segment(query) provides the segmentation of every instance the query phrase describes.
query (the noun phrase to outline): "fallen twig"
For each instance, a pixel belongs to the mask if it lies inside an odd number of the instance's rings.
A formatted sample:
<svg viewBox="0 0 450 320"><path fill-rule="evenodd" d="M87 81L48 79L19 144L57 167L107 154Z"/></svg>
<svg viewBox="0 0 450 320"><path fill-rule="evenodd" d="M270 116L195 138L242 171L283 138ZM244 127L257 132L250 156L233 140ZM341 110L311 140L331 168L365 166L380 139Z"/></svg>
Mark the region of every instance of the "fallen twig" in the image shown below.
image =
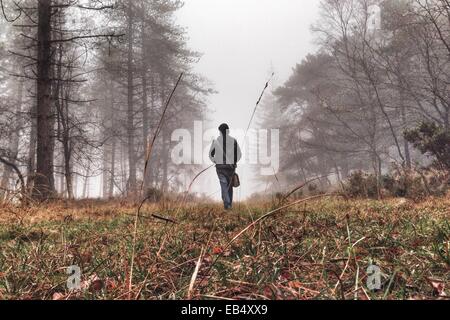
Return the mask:
<svg viewBox="0 0 450 320"><path fill-rule="evenodd" d="M205 249L203 248L202 247L201 252L199 258L196 264L196 267L192 276L191 279L188 291L187 298L189 300L191 300L193 291L194 289L195 282L197 278L201 265Z"/></svg>

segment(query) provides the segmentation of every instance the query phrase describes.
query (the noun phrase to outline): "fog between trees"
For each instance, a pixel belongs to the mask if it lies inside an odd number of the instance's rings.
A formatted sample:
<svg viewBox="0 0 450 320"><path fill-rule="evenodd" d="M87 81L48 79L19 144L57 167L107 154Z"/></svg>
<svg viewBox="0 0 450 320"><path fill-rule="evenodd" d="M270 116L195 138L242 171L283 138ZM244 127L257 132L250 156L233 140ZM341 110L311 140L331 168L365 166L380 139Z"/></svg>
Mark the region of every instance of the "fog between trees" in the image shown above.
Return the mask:
<svg viewBox="0 0 450 320"><path fill-rule="evenodd" d="M207 97L217 92L208 80L192 71L201 54L186 46L188 34L176 23L175 14L183 2L174 0L100 1L24 0L15 2L3 0L0 39L0 124L1 198L10 199L22 194L35 199L90 197L88 184L96 177L101 179L101 193L104 198L135 195L142 184L146 190L182 192L191 178L204 168L200 166L176 166L170 161L171 133L177 128L191 128L195 120L208 119ZM406 170L431 164L430 160L408 143L404 133L424 122L434 124L438 130L448 133L450 126L450 3L446 0L393 0L379 1L357 0L322 0L319 19L312 29L319 48L294 67L290 79L267 94L258 113L260 128L281 128L281 170L276 176L255 178L262 183L269 183L271 191L316 177L327 176L330 183L345 180L355 169L372 172L380 184L382 175L395 166ZM168 98L182 72L183 78L169 106L151 155L149 168L144 176L147 147L157 129ZM373 11L373 5L378 5L381 11Z"/></svg>

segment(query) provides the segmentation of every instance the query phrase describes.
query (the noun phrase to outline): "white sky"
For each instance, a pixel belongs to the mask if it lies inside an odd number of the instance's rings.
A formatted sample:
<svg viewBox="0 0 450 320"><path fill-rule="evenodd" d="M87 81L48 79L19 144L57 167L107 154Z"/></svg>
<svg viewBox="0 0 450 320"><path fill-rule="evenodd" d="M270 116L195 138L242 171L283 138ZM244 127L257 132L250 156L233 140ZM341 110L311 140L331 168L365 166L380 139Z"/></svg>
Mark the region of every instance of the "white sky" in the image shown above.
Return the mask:
<svg viewBox="0 0 450 320"><path fill-rule="evenodd" d="M249 121L256 101L272 69L276 72L278 84L282 84L289 76L293 67L303 59L307 53L314 51L310 26L318 19L318 9L320 0L185 0L185 6L178 12L178 23L187 28L190 48L204 54L195 70L212 81L219 93L210 98L210 108L215 112L211 115L215 121L214 126L226 121L233 127L245 128Z"/></svg>
<svg viewBox="0 0 450 320"><path fill-rule="evenodd" d="M195 71L211 80L219 93L209 98L210 117L213 121L212 126L217 127L220 123L227 122L233 128L246 129L256 102L272 70L276 72L276 85L280 85L287 80L296 64L300 62L307 54L315 51L310 26L317 21L320 0L185 0L185 6L177 13L178 23L187 29L190 49L203 53L202 60L195 66ZM256 186L248 183L251 170L241 167L239 172L244 183L238 197L243 198L257 191L263 191L266 186ZM216 174L212 169L198 184L197 191L211 193L219 189ZM218 198L219 192L213 195Z"/></svg>

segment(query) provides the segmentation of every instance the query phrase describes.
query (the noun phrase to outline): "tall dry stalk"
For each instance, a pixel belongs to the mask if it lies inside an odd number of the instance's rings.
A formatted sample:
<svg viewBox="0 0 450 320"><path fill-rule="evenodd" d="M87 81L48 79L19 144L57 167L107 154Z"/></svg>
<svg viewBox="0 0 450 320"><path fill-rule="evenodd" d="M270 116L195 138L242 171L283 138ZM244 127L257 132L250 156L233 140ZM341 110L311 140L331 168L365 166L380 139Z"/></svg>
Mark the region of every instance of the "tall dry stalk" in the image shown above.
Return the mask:
<svg viewBox="0 0 450 320"><path fill-rule="evenodd" d="M148 168L149 163L153 149L155 143L163 127L164 119L171 101L183 77L184 73L181 73L166 103L162 114L152 140L148 143L147 149L145 165L144 170L144 176L146 176ZM136 249L137 236L137 232L140 210L148 198L144 198L136 211L134 226L133 236L132 251L130 267L128 289L129 293L129 297L131 297L133 278L133 273ZM142 195L144 184L144 178L141 185L140 192Z"/></svg>

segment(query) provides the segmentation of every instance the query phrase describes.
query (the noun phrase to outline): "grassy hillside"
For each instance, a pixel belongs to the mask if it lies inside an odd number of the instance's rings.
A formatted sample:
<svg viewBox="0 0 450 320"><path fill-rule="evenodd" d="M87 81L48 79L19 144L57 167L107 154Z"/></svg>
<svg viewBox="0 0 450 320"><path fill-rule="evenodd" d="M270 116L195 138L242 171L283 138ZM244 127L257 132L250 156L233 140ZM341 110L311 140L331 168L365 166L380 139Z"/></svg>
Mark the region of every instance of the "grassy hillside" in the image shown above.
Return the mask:
<svg viewBox="0 0 450 320"><path fill-rule="evenodd" d="M243 204L228 214L215 205L190 205L180 209L155 206L144 207L138 224L131 293L129 283L136 207L123 203L84 202L23 209L6 206L0 208L0 299L11 299L230 299L443 299L450 290L450 198L415 203L404 200L374 201L349 201L337 199L314 200L279 212L252 227L231 243L232 239L256 219L275 208L273 204ZM82 270L82 292L68 292L66 268L77 264ZM367 287L367 267L373 263L382 268L382 289L372 293ZM173 218L177 224L149 217L151 213Z"/></svg>

